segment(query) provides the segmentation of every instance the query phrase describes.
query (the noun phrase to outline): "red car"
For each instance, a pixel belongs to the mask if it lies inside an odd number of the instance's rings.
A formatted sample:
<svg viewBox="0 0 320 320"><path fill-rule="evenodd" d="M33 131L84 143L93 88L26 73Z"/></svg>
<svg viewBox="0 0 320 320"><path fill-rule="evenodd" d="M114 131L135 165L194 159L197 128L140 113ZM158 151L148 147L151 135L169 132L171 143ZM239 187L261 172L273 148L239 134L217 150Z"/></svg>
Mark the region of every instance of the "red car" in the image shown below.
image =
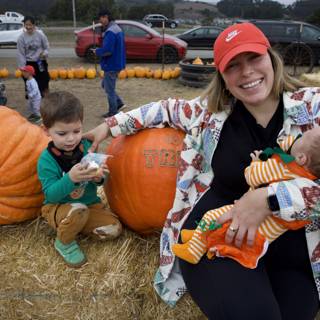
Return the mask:
<svg viewBox="0 0 320 320"><path fill-rule="evenodd" d="M116 22L121 28L125 34L126 54L127 60L133 59L136 60L155 60L161 63L162 59L162 55L164 55L164 63L174 63L184 58L187 50L187 43L173 36L165 34L164 37L158 32L143 24L138 22L127 20L117 20ZM75 53L80 57L84 57L91 61L93 60L92 52L90 49L96 46L101 46L102 41L101 32L101 24L94 24L95 33L92 26L87 27L75 32L76 40Z"/></svg>

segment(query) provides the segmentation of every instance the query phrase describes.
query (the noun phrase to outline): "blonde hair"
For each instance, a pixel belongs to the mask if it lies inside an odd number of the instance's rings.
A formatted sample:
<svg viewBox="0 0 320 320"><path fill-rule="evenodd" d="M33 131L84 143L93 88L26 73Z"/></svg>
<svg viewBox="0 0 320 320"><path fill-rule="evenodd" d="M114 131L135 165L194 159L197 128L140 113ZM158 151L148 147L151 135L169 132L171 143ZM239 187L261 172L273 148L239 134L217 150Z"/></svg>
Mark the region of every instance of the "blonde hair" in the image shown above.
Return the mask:
<svg viewBox="0 0 320 320"><path fill-rule="evenodd" d="M207 103L207 107L209 111L214 113L218 112L223 111L229 108L231 103L234 98L230 92L226 89L224 81L219 71L217 71L214 75L213 79L201 96L201 101L208 99ZM282 59L278 53L270 47L268 50L272 63L274 72L274 81L273 86L271 91L275 97L279 97L285 91L293 92L301 88L306 86L304 83L288 75L284 69L284 65Z"/></svg>

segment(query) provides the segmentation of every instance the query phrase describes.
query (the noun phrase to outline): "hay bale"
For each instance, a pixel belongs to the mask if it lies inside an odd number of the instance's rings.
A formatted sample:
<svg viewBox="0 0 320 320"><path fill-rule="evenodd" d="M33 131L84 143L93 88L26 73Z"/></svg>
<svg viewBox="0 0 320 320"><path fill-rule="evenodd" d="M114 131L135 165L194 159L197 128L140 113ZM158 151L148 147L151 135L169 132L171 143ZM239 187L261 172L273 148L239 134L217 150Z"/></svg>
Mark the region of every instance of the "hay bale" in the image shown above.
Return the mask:
<svg viewBox="0 0 320 320"><path fill-rule="evenodd" d="M12 226L1 226L0 231L1 246L0 263L3 271L0 292L0 311L1 319L55 319L109 319L129 320L134 319L205 319L201 312L188 295L184 296L175 308L171 308L164 304L156 294L152 286L153 277L159 262L159 235L143 238L128 230L124 230L124 234L114 241L100 242L87 238L81 238L79 242L88 257L88 263L78 269L68 268L52 247L55 234L43 220L39 218L30 223Z"/></svg>
<svg viewBox="0 0 320 320"><path fill-rule="evenodd" d="M320 72L316 72L318 73L309 73L307 74L305 73L300 76L300 80L301 80L305 83L310 86L320 87Z"/></svg>

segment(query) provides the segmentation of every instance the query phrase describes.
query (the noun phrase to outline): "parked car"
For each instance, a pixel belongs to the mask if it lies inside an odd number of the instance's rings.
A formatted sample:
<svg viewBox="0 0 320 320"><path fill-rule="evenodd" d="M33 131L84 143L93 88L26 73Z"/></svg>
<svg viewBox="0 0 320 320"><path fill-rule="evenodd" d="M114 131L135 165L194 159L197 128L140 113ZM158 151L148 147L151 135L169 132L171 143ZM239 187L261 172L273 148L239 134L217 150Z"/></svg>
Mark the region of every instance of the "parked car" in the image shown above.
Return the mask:
<svg viewBox="0 0 320 320"><path fill-rule="evenodd" d="M212 48L214 43L216 39L223 29L223 28L216 26L198 26L184 32L184 33L175 36L181 39L188 43L188 47L201 47Z"/></svg>
<svg viewBox="0 0 320 320"><path fill-rule="evenodd" d="M249 20L263 31L269 40L272 46L276 48L283 56L285 63L299 62L301 64L308 65L319 64L320 60L320 28L304 22L292 21L257 20Z"/></svg>
<svg viewBox="0 0 320 320"><path fill-rule="evenodd" d="M15 12L8 11L3 14L0 15L0 23L9 22L23 22L24 16L19 13Z"/></svg>
<svg viewBox="0 0 320 320"><path fill-rule="evenodd" d="M1 23L0 26L0 45L16 45L18 37L23 33L23 23L19 22L15 23Z"/></svg>
<svg viewBox="0 0 320 320"><path fill-rule="evenodd" d="M127 20L117 20L116 22L123 31L125 35L126 55L127 59L151 60L162 61L162 54L164 54L164 63L174 63L184 58L186 53L187 43L173 36L167 35L165 33L164 37L159 33L146 25L138 22ZM76 40L75 53L80 57L84 57L91 61L94 59L91 49L102 44L101 28L101 24L95 24L95 33L92 26L87 27L75 32Z"/></svg>
<svg viewBox="0 0 320 320"><path fill-rule="evenodd" d="M170 19L163 15L159 14L148 14L150 15L146 15L143 19L143 21L151 27L162 27L163 20L165 23L165 27L168 27L172 29L176 28L178 26L178 22L176 20Z"/></svg>

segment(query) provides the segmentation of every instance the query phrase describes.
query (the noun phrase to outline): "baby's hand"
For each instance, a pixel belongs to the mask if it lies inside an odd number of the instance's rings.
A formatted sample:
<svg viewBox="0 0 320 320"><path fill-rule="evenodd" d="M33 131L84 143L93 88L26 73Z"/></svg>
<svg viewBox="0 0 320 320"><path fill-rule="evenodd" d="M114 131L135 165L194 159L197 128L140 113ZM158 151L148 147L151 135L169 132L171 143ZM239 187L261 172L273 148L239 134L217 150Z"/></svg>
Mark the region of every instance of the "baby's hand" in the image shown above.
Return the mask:
<svg viewBox="0 0 320 320"><path fill-rule="evenodd" d="M261 160L259 158L260 154L264 151L260 150L255 150L254 152L250 153L250 158L251 156L252 161L257 161Z"/></svg>

